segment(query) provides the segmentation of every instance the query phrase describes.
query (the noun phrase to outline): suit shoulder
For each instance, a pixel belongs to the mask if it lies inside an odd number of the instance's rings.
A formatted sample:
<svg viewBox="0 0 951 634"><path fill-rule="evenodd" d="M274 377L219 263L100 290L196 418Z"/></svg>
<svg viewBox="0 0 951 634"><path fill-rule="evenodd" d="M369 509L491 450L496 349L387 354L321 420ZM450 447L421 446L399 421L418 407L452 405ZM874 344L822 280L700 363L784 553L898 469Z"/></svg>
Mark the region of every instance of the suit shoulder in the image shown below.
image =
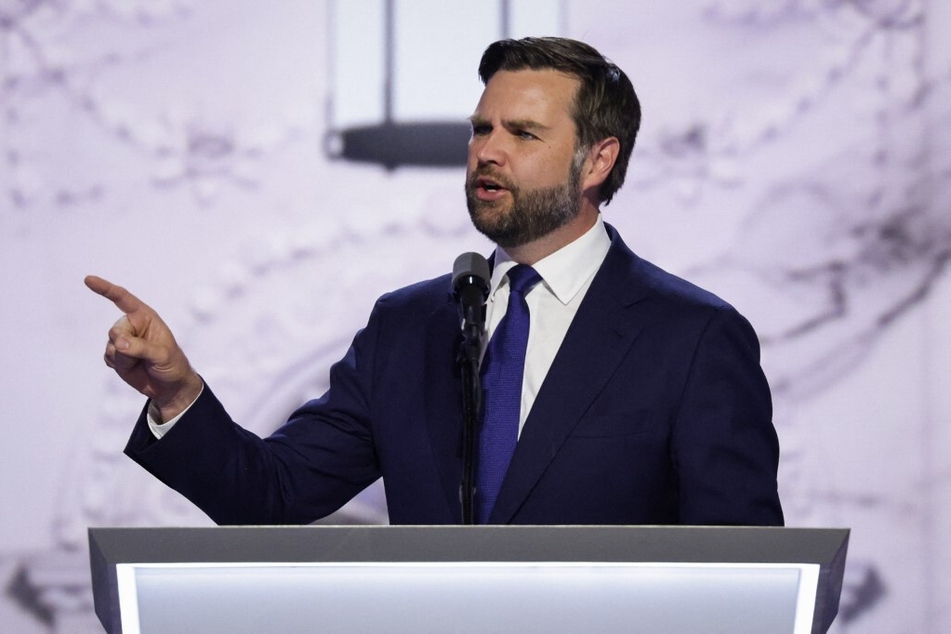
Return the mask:
<svg viewBox="0 0 951 634"><path fill-rule="evenodd" d="M695 284L669 272L657 265L640 257L627 246L613 226L607 225L612 244L604 265L604 281L616 289L624 288L622 292L623 299L633 302L649 299L685 308L690 307L698 308L735 310L729 303L713 293Z"/></svg>
<svg viewBox="0 0 951 634"><path fill-rule="evenodd" d="M646 260L639 258L635 265L638 275L644 282L646 288L650 294L660 299L701 307L719 309L736 310L727 301L715 294L685 279L673 274Z"/></svg>
<svg viewBox="0 0 951 634"><path fill-rule="evenodd" d="M421 281L386 293L377 300L377 308L398 310L405 309L418 310L433 309L452 301L450 287L452 274L446 274L435 278Z"/></svg>

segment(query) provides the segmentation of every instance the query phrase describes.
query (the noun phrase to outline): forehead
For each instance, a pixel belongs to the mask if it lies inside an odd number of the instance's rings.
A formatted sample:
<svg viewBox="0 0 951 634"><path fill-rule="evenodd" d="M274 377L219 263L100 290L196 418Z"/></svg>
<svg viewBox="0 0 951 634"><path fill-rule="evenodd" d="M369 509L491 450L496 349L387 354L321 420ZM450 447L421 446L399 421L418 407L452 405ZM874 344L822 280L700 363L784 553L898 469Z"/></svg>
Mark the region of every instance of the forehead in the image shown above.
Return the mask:
<svg viewBox="0 0 951 634"><path fill-rule="evenodd" d="M580 82L577 78L551 69L538 70L527 69L512 71L500 70L492 76L484 90L472 118L495 119L525 119L554 124L562 120L571 121L571 114L574 101Z"/></svg>

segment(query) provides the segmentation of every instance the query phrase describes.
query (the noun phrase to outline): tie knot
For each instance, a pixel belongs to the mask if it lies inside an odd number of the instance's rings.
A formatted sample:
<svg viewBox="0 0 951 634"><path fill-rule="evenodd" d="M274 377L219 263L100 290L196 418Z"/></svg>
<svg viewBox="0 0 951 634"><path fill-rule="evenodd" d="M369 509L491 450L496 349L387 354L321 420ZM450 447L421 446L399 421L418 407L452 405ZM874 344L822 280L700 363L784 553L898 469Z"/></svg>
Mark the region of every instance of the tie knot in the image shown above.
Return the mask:
<svg viewBox="0 0 951 634"><path fill-rule="evenodd" d="M510 269L507 274L510 284L510 292L523 294L527 292L543 278L531 267L526 265L518 264Z"/></svg>

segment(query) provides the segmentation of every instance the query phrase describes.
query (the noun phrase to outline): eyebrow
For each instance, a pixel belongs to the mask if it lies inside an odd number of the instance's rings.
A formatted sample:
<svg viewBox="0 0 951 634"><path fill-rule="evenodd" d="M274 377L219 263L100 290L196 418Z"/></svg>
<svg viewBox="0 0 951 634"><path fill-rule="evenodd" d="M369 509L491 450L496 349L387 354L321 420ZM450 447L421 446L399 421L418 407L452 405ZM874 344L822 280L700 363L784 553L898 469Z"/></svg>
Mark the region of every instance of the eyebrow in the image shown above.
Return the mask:
<svg viewBox="0 0 951 634"><path fill-rule="evenodd" d="M515 129L533 131L544 131L551 128L539 122L529 119L513 119L511 120L505 120L501 123L507 130L511 130ZM474 114L469 117L469 122L473 127L481 125L492 125L489 120L477 114Z"/></svg>

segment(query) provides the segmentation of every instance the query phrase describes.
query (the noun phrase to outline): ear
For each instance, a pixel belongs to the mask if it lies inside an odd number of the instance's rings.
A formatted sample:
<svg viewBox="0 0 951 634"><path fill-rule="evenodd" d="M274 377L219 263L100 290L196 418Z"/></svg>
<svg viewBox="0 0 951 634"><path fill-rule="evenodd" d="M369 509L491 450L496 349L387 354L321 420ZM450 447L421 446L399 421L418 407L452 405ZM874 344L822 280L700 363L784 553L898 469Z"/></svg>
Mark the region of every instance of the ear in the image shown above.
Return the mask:
<svg viewBox="0 0 951 634"><path fill-rule="evenodd" d="M612 136L604 139L594 144L589 151L583 173L582 188L585 192L590 188L598 188L608 178L620 152L620 143L617 138Z"/></svg>

